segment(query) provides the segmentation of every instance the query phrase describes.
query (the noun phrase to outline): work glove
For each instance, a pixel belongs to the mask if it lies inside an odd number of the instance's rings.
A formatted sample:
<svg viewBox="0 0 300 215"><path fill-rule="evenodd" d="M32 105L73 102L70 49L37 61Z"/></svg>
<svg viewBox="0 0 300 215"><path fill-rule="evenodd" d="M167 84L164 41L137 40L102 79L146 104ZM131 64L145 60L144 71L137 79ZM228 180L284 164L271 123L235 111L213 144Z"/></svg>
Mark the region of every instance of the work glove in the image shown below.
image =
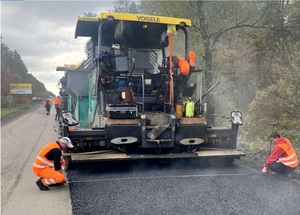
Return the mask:
<svg viewBox="0 0 300 215"><path fill-rule="evenodd" d="M60 163L61 165L61 167L64 171L66 164L66 163L65 159L61 159Z"/></svg>

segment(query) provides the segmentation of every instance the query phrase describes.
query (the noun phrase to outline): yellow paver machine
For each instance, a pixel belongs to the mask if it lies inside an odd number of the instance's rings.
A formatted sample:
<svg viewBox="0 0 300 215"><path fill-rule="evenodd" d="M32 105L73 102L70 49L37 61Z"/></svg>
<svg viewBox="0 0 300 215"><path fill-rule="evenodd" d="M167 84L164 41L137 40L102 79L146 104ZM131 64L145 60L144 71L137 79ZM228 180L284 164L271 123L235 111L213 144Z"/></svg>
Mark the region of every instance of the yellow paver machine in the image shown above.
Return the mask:
<svg viewBox="0 0 300 215"><path fill-rule="evenodd" d="M73 142L75 148L64 153L69 162L79 162L109 160L149 159L154 158L162 159L167 158L204 158L221 157L230 160L246 155L237 149L237 139L238 129L242 122L242 113L238 111L231 111L229 118L230 123L228 127L213 127L207 123L206 106L203 99L207 93L203 93L202 88L203 77L201 71L195 69L195 53L189 50L188 28L191 24L191 20L187 19L149 15L102 12L96 17L79 17L76 28L75 37L86 37L91 38L86 47L88 57L82 64L75 67L57 67L57 71L65 71L65 75L60 81L61 88L60 93L63 103L63 111L60 123L60 135L69 137ZM182 52L182 57L175 54L178 50Z"/></svg>

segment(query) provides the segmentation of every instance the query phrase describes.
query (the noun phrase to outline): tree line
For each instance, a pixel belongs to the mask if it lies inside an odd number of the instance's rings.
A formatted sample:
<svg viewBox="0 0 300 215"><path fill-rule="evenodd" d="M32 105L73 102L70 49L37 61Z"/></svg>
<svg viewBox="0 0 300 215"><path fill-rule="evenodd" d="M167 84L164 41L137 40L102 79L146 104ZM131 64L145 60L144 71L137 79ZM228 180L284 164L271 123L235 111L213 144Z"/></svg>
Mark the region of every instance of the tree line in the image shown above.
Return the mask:
<svg viewBox="0 0 300 215"><path fill-rule="evenodd" d="M32 87L32 95L38 97L47 97L53 93L47 91L43 83L38 80L30 73L29 73L27 68L20 55L16 50L12 51L5 43L1 42L1 107L7 107L7 99L6 99L10 92L10 83L31 83ZM15 96L14 100L21 103L29 100L31 96Z"/></svg>

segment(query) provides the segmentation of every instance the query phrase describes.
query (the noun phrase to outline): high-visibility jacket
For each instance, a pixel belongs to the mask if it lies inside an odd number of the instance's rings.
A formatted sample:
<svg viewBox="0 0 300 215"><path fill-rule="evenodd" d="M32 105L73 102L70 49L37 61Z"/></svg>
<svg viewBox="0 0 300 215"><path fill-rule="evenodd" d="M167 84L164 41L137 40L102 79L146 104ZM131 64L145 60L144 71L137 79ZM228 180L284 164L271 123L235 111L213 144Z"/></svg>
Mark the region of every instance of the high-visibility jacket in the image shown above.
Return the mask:
<svg viewBox="0 0 300 215"><path fill-rule="evenodd" d="M44 101L44 107L49 106L47 107L51 107L51 105L52 105L50 100L46 101Z"/></svg>
<svg viewBox="0 0 300 215"><path fill-rule="evenodd" d="M194 102L192 101L187 101L185 107L185 116L188 117L194 117Z"/></svg>
<svg viewBox="0 0 300 215"><path fill-rule="evenodd" d="M59 97L56 97L54 101L54 103L55 107L59 107L60 109L61 105L61 101Z"/></svg>
<svg viewBox="0 0 300 215"><path fill-rule="evenodd" d="M284 150L286 154L286 156L282 157L279 158L279 161L283 164L292 168L294 168L298 167L298 161L297 156L293 147L291 143L288 139L282 137L278 140L277 145L278 146Z"/></svg>
<svg viewBox="0 0 300 215"><path fill-rule="evenodd" d="M190 69L190 65L189 65L188 61L184 60L186 59L182 57L177 57L178 59L178 64L182 74L184 75L188 75Z"/></svg>
<svg viewBox="0 0 300 215"><path fill-rule="evenodd" d="M37 156L33 164L33 167L40 169L44 169L45 168L50 167L54 168L54 161L52 160L48 160L45 156L49 151L55 148L59 148L57 149L61 150L59 146L56 142L50 142L42 148L42 149ZM61 164L65 165L65 162L63 161L62 160Z"/></svg>

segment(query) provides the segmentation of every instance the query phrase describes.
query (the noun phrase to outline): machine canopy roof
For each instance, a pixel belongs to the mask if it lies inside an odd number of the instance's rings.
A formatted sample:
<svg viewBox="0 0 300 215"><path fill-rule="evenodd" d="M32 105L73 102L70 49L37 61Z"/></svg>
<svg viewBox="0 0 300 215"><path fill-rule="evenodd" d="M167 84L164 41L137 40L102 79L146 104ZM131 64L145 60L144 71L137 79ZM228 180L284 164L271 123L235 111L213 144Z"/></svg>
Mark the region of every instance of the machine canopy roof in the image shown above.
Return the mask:
<svg viewBox="0 0 300 215"><path fill-rule="evenodd" d="M191 26L191 20L187 19L167 17L150 15L134 14L115 13L105 12L100 12L97 17L78 17L77 27L76 25L75 39L79 36L86 37L90 37L94 39L98 38L98 29L101 22L103 24L101 34L102 41L104 41L109 44L103 44L104 45L108 45L111 43L119 43L125 45L129 47L142 47L146 48L150 47L155 48L159 48L164 47L168 45L168 43L165 39L168 25L172 25L176 26L176 29L187 26Z"/></svg>

